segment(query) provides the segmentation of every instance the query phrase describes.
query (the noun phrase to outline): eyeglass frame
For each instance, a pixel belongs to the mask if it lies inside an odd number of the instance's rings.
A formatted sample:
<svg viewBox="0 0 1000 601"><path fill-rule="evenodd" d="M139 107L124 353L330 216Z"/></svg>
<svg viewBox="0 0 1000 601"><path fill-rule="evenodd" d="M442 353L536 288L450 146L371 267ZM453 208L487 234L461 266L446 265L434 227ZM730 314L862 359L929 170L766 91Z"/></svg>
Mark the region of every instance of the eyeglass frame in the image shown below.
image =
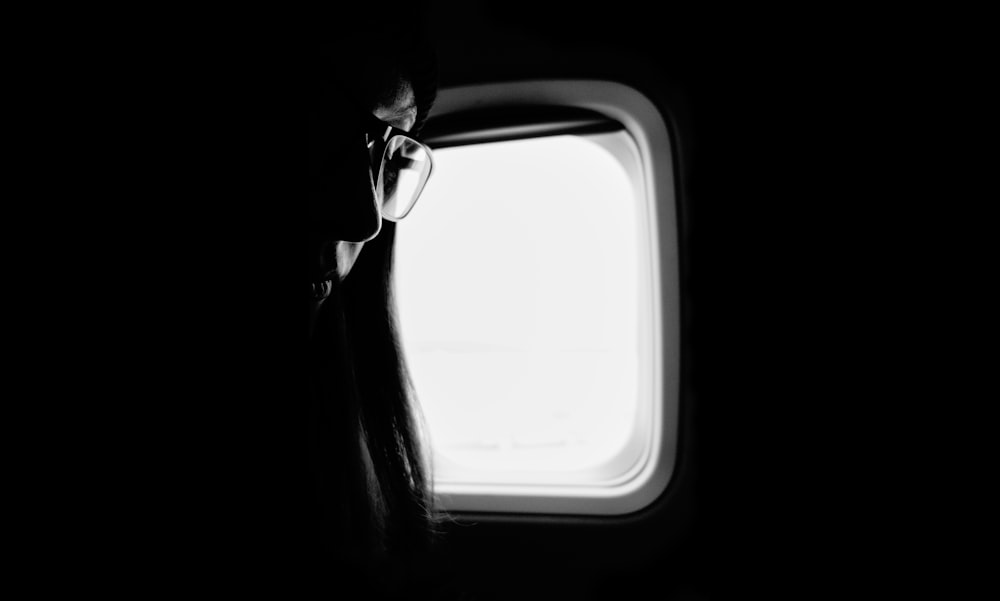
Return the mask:
<svg viewBox="0 0 1000 601"><path fill-rule="evenodd" d="M367 147L369 151L369 166L373 184L376 186L385 162L385 151L391 139L400 135L415 143L423 149L427 156L428 172L423 184L404 214L398 217L393 217L386 215L383 209L384 199L376 198L382 218L392 222L397 222L402 220L410 213L422 194L423 190L433 171L433 153L427 145L412 134L383 121L368 111L361 111L366 117L367 122L364 127ZM372 152L376 142L381 145L378 152Z"/></svg>

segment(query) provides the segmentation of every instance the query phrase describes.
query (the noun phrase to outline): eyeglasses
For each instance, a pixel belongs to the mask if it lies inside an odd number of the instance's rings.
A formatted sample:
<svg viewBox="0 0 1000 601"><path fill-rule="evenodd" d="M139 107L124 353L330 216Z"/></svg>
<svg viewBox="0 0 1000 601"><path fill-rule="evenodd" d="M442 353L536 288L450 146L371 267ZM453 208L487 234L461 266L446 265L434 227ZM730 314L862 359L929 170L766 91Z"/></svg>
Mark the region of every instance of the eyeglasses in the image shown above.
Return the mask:
<svg viewBox="0 0 1000 601"><path fill-rule="evenodd" d="M370 113L366 112L368 119L366 126L366 141L369 151L371 172L382 217L390 221L398 221L404 218L412 209L420 195L432 171L433 166L431 150L424 144L413 137L405 131L394 127L380 120Z"/></svg>

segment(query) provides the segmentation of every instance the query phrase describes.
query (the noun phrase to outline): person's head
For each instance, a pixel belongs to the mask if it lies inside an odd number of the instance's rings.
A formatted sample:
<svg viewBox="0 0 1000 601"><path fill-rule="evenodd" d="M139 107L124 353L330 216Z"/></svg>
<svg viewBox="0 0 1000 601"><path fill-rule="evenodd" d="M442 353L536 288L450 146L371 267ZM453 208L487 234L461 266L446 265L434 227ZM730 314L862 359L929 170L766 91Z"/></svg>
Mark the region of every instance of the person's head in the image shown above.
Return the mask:
<svg viewBox="0 0 1000 601"><path fill-rule="evenodd" d="M310 99L310 177L307 264L310 281L310 374L312 389L311 450L318 491L319 530L329 562L360 559L368 569L378 569L367 558L417 557L426 546L431 531L428 482L412 413L410 385L397 341L391 282L392 253L395 223L407 214L415 193L422 187L430 159L426 147L415 141L436 95L435 52L410 21L379 18L366 27L364 18L349 21L350 32L329 32L310 57L314 79Z"/></svg>
<svg viewBox="0 0 1000 601"><path fill-rule="evenodd" d="M331 279L346 280L366 243L378 236L386 223L404 218L420 193L432 166L429 151L415 139L437 94L434 52L412 23L401 20L378 19L369 29L352 20L352 32L342 33L317 49L317 69L321 75L313 92L315 110L310 114L311 184L309 202L308 264L311 292L319 307L332 288Z"/></svg>

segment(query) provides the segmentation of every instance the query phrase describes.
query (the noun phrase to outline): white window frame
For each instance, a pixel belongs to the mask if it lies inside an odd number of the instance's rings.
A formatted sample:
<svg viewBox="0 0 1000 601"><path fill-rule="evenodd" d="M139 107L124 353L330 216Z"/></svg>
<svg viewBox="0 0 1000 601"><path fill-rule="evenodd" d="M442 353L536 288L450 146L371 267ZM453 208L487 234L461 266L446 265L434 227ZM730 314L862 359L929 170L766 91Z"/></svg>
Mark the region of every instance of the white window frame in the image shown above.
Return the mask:
<svg viewBox="0 0 1000 601"><path fill-rule="evenodd" d="M594 80L534 80L445 88L439 91L432 115L436 117L470 110L533 106L574 107L594 111L622 124L638 148L641 176L637 213L642 222L640 247L649 250L640 257L640 289L640 323L650 324L649 330L638 333L641 347L639 393L640 412L648 417L648 446L638 463L627 474L612 481L585 485L514 485L436 482L434 489L436 506L450 512L479 512L596 515L621 515L637 511L652 503L667 488L675 468L679 420L680 338L678 230L672 140L665 121L653 103L637 90L617 82Z"/></svg>

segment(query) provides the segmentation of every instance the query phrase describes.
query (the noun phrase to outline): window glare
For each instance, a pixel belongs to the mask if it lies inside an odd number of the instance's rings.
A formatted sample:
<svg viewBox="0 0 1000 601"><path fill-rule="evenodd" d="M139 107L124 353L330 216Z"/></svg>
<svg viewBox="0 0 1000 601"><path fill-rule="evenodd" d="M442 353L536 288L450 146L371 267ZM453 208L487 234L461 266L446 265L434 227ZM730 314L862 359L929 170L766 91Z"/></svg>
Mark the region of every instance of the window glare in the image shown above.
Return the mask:
<svg viewBox="0 0 1000 601"><path fill-rule="evenodd" d="M619 160L600 143L602 138L627 137L624 131L590 137L560 136L440 149L434 152L435 170L416 208L397 228L395 275L401 337L434 454L434 474L438 481L541 482L617 476L628 468L636 422L638 363L637 318L637 224L634 186Z"/></svg>

